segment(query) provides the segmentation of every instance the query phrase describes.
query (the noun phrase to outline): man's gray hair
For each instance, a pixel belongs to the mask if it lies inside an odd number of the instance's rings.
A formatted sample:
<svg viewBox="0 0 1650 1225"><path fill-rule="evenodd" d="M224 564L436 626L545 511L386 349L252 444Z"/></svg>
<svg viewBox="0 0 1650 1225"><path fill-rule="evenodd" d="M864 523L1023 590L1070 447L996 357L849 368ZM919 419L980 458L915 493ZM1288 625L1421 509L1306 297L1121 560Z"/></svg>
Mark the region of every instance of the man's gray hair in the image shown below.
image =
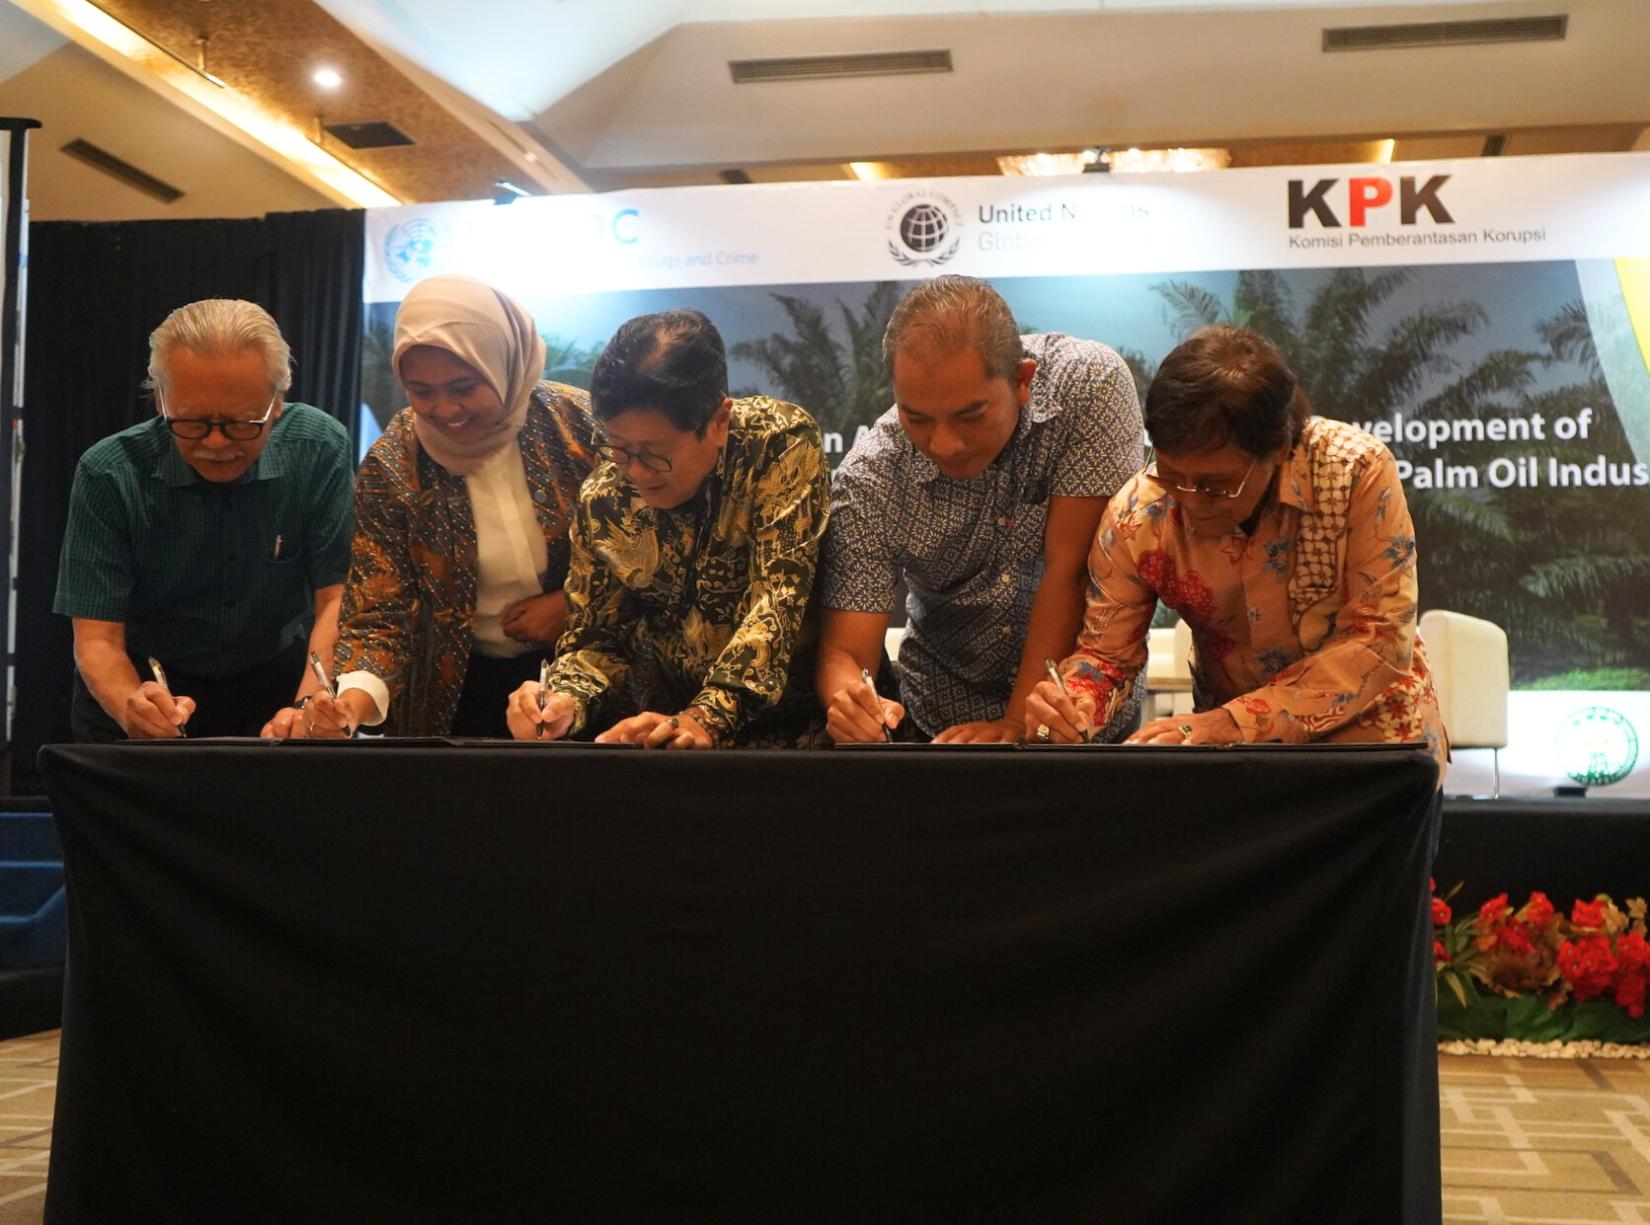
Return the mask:
<svg viewBox="0 0 1650 1225"><path fill-rule="evenodd" d="M202 357L225 356L255 349L262 354L273 389L284 394L292 382L290 349L271 315L259 305L245 300L205 299L177 308L150 334L150 357L145 387L153 391L166 378L168 360L173 349L181 346Z"/></svg>
<svg viewBox="0 0 1650 1225"><path fill-rule="evenodd" d="M919 284L894 309L883 338L883 357L890 380L896 353L919 348L932 353L947 354L970 348L979 351L989 376L1013 380L1025 354L1016 322L1006 302L986 281L950 273Z"/></svg>

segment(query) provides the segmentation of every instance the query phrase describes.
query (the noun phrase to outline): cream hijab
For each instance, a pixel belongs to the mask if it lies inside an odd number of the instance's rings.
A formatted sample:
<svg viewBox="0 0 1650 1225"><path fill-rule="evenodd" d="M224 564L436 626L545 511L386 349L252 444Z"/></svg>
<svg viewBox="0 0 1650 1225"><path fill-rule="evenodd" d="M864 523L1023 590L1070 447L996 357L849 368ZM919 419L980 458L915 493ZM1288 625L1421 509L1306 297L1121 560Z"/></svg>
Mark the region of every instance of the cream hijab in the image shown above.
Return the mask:
<svg viewBox="0 0 1650 1225"><path fill-rule="evenodd" d="M415 415L414 430L421 446L444 468L460 476L474 471L515 439L524 422L530 396L541 375L546 357L546 346L537 333L532 317L512 298L476 280L458 276L433 276L418 283L408 292L396 316L392 368L399 374L401 358L413 346L428 345L443 349L477 369L497 394L505 410L498 422L481 437L457 441Z"/></svg>

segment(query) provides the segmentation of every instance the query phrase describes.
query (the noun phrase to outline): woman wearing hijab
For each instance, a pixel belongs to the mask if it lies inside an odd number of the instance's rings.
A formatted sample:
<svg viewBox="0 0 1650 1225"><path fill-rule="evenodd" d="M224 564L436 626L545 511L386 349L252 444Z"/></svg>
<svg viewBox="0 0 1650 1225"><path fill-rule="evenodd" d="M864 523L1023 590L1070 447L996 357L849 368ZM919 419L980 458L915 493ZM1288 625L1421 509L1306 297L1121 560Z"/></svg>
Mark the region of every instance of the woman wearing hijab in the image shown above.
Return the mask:
<svg viewBox="0 0 1650 1225"><path fill-rule="evenodd" d="M567 610L562 588L569 561L568 528L582 482L596 463L593 421L584 391L540 380L546 350L528 313L508 296L468 277L444 276L423 280L408 293L397 315L392 365L409 399L364 460L356 481L356 527L335 655L338 699L320 695L278 717L271 734L341 736L367 726L398 735L506 736L505 709L511 690L539 673L540 660L552 653Z"/></svg>

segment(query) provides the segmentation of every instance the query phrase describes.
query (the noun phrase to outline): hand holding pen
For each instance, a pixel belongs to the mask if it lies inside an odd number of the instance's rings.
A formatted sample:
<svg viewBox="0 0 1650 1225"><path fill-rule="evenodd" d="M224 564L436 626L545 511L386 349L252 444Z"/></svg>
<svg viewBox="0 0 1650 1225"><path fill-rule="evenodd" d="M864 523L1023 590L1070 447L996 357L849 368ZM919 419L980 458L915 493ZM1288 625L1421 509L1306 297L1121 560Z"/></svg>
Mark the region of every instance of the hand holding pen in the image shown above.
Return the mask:
<svg viewBox="0 0 1650 1225"><path fill-rule="evenodd" d="M304 706L305 730L308 736L330 738L352 738L355 730L350 710L339 700L338 691L317 654L312 650L309 654L309 664L319 684L319 690L310 696Z"/></svg>
<svg viewBox="0 0 1650 1225"><path fill-rule="evenodd" d="M539 675L539 689L537 699L538 722L535 738L542 740L545 732L544 715L549 688L550 670L550 659L546 657L541 660Z"/></svg>
<svg viewBox="0 0 1650 1225"><path fill-rule="evenodd" d="M152 682L142 683L127 701L125 727L128 737L133 739L176 738L186 735L185 724L195 709L194 699L173 695L163 667L155 657L151 656L146 660L154 678Z"/></svg>
<svg viewBox="0 0 1650 1225"><path fill-rule="evenodd" d="M886 713L883 708L881 699L876 689L874 680L867 668L862 666L860 670L861 678L879 715L879 724L884 742L892 742L892 735L886 721Z"/></svg>
<svg viewBox="0 0 1650 1225"><path fill-rule="evenodd" d="M1048 679L1038 683L1027 697L1024 714L1028 741L1035 743L1089 743L1092 739L1092 729L1095 706L1093 699L1087 696L1076 698L1067 689L1053 659L1044 659Z"/></svg>

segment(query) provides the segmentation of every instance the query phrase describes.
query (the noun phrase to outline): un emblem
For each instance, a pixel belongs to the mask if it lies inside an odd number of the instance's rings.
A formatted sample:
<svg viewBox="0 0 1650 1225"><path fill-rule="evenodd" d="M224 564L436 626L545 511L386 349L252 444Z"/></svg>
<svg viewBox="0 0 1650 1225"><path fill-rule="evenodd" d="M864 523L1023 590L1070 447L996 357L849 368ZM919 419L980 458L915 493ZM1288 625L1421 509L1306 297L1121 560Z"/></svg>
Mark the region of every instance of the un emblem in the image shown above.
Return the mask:
<svg viewBox="0 0 1650 1225"><path fill-rule="evenodd" d="M896 202L885 226L888 233L887 246L891 257L903 266L937 265L949 261L960 249L960 212L954 202L939 192L921 191L909 193Z"/></svg>
<svg viewBox="0 0 1650 1225"><path fill-rule="evenodd" d="M443 236L441 226L426 218L413 218L392 227L386 235L384 245L384 258L387 268L398 280L411 283L429 274L434 270Z"/></svg>
<svg viewBox="0 0 1650 1225"><path fill-rule="evenodd" d="M1590 706L1575 712L1560 725L1557 740L1559 762L1571 779L1585 786L1606 786L1620 781L1632 771L1638 759L1638 737L1630 721L1616 710L1600 706Z"/></svg>

